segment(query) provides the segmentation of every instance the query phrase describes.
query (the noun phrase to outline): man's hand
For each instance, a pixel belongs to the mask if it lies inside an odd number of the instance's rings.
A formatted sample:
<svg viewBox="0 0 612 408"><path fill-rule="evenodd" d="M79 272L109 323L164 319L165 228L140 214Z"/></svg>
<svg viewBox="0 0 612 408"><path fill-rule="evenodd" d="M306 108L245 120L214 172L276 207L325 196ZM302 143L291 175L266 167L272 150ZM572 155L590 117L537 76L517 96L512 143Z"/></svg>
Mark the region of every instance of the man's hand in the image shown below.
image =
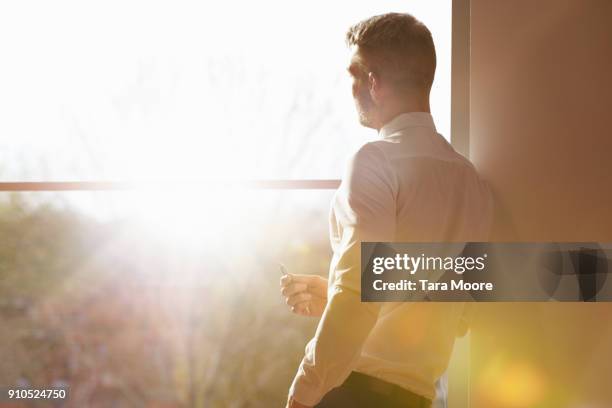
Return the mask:
<svg viewBox="0 0 612 408"><path fill-rule="evenodd" d="M286 408L312 408L311 406L307 406L300 403L291 397L290 396L286 405Z"/></svg>
<svg viewBox="0 0 612 408"><path fill-rule="evenodd" d="M327 303L327 279L316 275L308 275L288 274L280 278L280 283L281 289L281 293L285 298L287 304L291 307L291 311L304 316L319 317L322 315ZM302 405L296 405L298 408Z"/></svg>

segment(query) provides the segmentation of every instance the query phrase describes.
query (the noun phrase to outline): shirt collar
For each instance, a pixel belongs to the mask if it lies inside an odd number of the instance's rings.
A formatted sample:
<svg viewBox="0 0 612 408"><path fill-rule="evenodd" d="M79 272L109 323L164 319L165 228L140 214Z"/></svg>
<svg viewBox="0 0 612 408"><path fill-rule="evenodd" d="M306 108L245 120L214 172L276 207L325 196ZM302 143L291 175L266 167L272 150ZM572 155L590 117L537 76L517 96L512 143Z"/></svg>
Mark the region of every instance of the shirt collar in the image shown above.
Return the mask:
<svg viewBox="0 0 612 408"><path fill-rule="evenodd" d="M424 127L432 129L430 130L436 131L435 125L431 114L427 112L411 112L407 113L402 113L398 115L390 121L388 122L380 129L379 134L382 138L387 138L406 128L417 127Z"/></svg>

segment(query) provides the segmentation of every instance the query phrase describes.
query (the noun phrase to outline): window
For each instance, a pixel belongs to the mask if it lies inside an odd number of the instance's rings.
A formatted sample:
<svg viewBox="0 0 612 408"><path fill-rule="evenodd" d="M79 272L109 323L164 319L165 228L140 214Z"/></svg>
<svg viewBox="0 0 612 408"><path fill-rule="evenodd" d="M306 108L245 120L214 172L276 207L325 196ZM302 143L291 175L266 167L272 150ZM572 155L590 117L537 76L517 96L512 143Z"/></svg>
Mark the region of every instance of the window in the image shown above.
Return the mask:
<svg viewBox="0 0 612 408"><path fill-rule="evenodd" d="M376 133L357 125L346 70L348 54L344 42L344 32L353 23L371 15L391 11L411 11L431 28L437 46L438 66L432 97L432 108L440 133L449 136L450 106L450 1L442 4L423 1L357 1L334 6L322 0L297 3L277 1L153 2L129 0L94 4L75 1L45 2L28 1L2 5L0 16L0 113L0 181L167 180L266 178L339 178L347 154Z"/></svg>
<svg viewBox="0 0 612 408"><path fill-rule="evenodd" d="M330 201L349 152L377 134L358 125L350 95L344 34L348 26L371 15L391 11L409 11L429 25L437 45L438 65L431 106L439 131L448 137L450 129L450 1L351 1L342 5L319 0L304 2L260 1L110 1L98 3L65 0L6 2L0 6L0 187L0 295L0 354L11 357L0 364L0 384L48 384L92 391L74 395L76 407L93 401L118 405L223 406L230 404L269 407L282 403L298 359L316 322L292 317L278 295L278 261L285 263L292 272L326 274L330 255L326 223ZM99 384L87 383L93 378L102 378Z"/></svg>

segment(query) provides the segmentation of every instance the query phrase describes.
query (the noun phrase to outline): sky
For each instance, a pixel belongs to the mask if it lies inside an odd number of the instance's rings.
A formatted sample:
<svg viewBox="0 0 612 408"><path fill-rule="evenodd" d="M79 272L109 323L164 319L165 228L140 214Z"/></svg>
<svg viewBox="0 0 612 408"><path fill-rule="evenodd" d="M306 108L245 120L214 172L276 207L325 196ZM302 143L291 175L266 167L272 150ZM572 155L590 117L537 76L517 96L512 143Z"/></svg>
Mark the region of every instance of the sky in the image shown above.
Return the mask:
<svg viewBox="0 0 612 408"><path fill-rule="evenodd" d="M31 180L196 180L214 178L340 178L346 157L362 143L377 137L374 131L359 127L350 94L350 83L346 70L348 55L343 36L349 25L372 15L392 11L412 13L431 29L437 49L438 65L432 96L432 110L439 132L448 138L450 123L450 87L451 1L313 1L303 2L271 1L148 1L128 0L99 2L85 1L23 1L0 4L0 181Z"/></svg>

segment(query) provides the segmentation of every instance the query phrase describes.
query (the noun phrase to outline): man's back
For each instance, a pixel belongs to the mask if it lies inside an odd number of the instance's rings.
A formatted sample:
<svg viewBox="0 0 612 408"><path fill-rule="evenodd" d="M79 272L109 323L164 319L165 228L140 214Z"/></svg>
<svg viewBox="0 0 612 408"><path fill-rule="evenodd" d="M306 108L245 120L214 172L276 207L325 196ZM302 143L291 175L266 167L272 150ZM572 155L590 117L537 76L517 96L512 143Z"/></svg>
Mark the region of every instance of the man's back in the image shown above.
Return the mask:
<svg viewBox="0 0 612 408"><path fill-rule="evenodd" d="M428 113L415 112L401 115L381 129L383 139L371 143L384 152L397 179L397 217L396 242L426 242L477 241L486 239L490 222L491 202L488 188L480 179L471 163L455 151L445 139L435 131L433 121Z"/></svg>
<svg viewBox="0 0 612 408"><path fill-rule="evenodd" d="M334 259L330 268L330 292L335 285L359 291L355 275L343 277L337 262L346 250L344 230L356 225L368 231L366 240L406 242L486 241L491 210L491 201L489 191L468 161L453 150L443 137L437 134L430 114L418 112L399 115L380 130L381 139L364 145L350 163L347 173L354 178L346 177L334 199L330 219L330 229ZM403 303L384 303L380 309L377 321L365 341L360 356L356 361L355 370L401 386L433 400L435 394L434 383L446 369L455 337L463 325L464 303L449 303L407 302Z"/></svg>

